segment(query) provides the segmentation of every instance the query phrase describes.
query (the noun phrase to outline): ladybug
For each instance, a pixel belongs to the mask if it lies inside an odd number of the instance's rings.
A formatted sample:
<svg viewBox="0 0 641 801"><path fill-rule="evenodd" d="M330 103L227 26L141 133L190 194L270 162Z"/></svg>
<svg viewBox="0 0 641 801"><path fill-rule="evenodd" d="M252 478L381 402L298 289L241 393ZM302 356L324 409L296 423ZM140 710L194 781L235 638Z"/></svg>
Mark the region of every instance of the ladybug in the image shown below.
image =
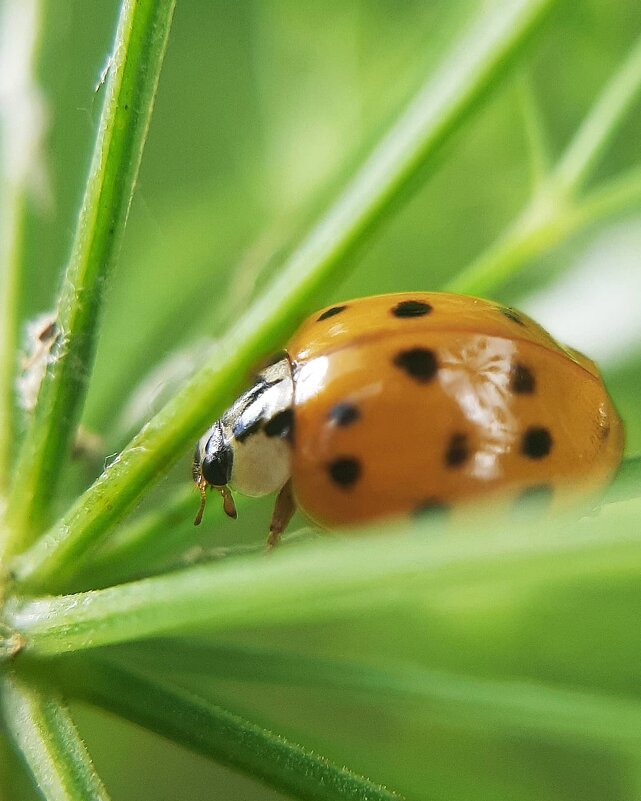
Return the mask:
<svg viewBox="0 0 641 801"><path fill-rule="evenodd" d="M202 519L207 485L220 491L226 513L236 517L230 487L254 497L278 491L268 543L274 546L297 506L323 527L348 526L383 517L445 511L473 498L492 496L503 507L529 497L555 508L596 491L609 481L621 460L624 430L594 363L577 351L559 344L533 320L512 308L478 298L437 292L381 295L349 301L320 310L304 322L280 356L259 373L256 381L197 442L192 476L202 495L196 525Z"/></svg>

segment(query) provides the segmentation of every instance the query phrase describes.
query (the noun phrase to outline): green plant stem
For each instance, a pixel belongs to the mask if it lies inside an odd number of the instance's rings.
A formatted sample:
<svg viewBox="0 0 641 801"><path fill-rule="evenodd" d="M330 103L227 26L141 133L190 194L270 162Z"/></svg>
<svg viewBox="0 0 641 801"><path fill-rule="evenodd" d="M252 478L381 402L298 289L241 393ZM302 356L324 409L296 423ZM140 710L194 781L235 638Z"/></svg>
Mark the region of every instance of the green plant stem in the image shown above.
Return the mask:
<svg viewBox="0 0 641 801"><path fill-rule="evenodd" d="M641 36L640 36L617 71L609 81L595 102L556 166L553 179L558 190L569 195L577 192L590 175L599 158L612 139L622 121L631 108L641 89Z"/></svg>
<svg viewBox="0 0 641 801"><path fill-rule="evenodd" d="M15 757L10 747L4 731L2 727L2 721L0 716L0 801L11 801L11 797L15 793L14 762Z"/></svg>
<svg viewBox="0 0 641 801"><path fill-rule="evenodd" d="M482 94L490 89L552 6L554 0L516 0L482 15L457 43L434 76L428 80L337 201L286 262L278 277L229 332L219 351L147 425L100 478L26 556L17 567L17 574L37 587L62 586L90 544L95 545L134 504L144 490L168 468L229 401L240 377L262 356L279 347L331 281L336 278L368 234L395 210L396 203L422 168L426 166L463 121Z"/></svg>
<svg viewBox="0 0 641 801"><path fill-rule="evenodd" d="M59 699L24 684L16 676L9 673L0 676L0 702L6 728L42 796L49 801L108 801L108 795L97 774L84 745L66 708Z"/></svg>
<svg viewBox="0 0 641 801"><path fill-rule="evenodd" d="M140 516L124 527L95 554L74 578L72 591L89 587L97 589L155 574L168 559L179 557L179 552L193 544L193 527L191 521L195 506L195 489L189 485L176 491L161 507ZM632 457L623 461L618 476L608 489L602 503L612 503L641 496L641 457ZM208 522L217 521L223 517L221 504L212 504L208 511ZM217 548L216 552L222 557L241 553L239 548ZM245 500L241 495L236 500L238 510L242 510ZM263 547L260 545L248 549L259 551Z"/></svg>
<svg viewBox="0 0 641 801"><path fill-rule="evenodd" d="M402 664L392 664L384 669L358 664L253 647L234 647L181 640L136 644L120 649L117 660L134 660L137 665L174 677L197 679L201 677L301 688L323 693L340 691L351 697L358 693L365 701L375 696L377 703L396 704L399 700L420 701L432 721L452 725L459 723L466 728L494 729L506 735L517 733L561 741L609 747L633 753L641 746L641 703L637 699L606 696L597 692L510 679L495 679L465 675Z"/></svg>
<svg viewBox="0 0 641 801"><path fill-rule="evenodd" d="M105 578L111 578L113 583L131 578L138 571L144 575L150 567L150 560L157 564L175 552L180 542L186 542L184 530L188 526L193 539L194 529L192 521L195 513L196 489L190 484L181 488L163 502L162 506L139 516L120 530L91 560L76 578L81 582L89 580L88 586L101 586ZM207 508L209 524L212 517L217 518L223 514L220 504L213 503Z"/></svg>
<svg viewBox="0 0 641 801"><path fill-rule="evenodd" d="M232 630L244 627L340 616L377 605L406 604L415 588L424 599L438 599L441 590L450 594L464 589L496 587L506 584L517 594L537 582L616 570L627 576L638 573L641 562L641 539L633 512L625 503L610 507L607 531L600 519L558 521L539 534L536 523L490 528L443 536L441 528L433 523L416 528L385 529L387 536L307 543L266 556L241 557L195 567L103 590L37 599L9 599L5 606L5 621L25 642L24 652L36 655L57 654L206 626L209 631Z"/></svg>
<svg viewBox="0 0 641 801"><path fill-rule="evenodd" d="M67 456L81 410L92 365L104 291L113 265L118 255L138 172L152 110L175 0L123 0L108 77L104 88L105 98L86 189L57 307L58 336L52 352L52 361L41 386L35 411L20 453L9 505L10 538L6 546L9 553L18 551L40 534L48 514L48 507L61 474L60 461Z"/></svg>
<svg viewBox="0 0 641 801"><path fill-rule="evenodd" d="M641 202L640 174L636 169L584 196L580 196L579 191L641 89L641 38L639 38L622 65L606 86L553 169L539 184L530 201L498 239L470 265L447 283L445 288L450 291L480 295L489 294L526 264L589 224L628 209L630 205Z"/></svg>
<svg viewBox="0 0 641 801"><path fill-rule="evenodd" d="M20 283L20 273L22 261L22 247L25 199L18 189L9 189L5 184L1 222L3 229L1 233L0 274L0 493L5 497L8 489L12 459L16 441L15 399L16 362L18 351L18 327L17 312L19 307ZM0 529L0 542L4 535Z"/></svg>
<svg viewBox="0 0 641 801"><path fill-rule="evenodd" d="M38 167L33 162L38 160L43 127L39 120L40 104L34 76L34 68L41 28L41 4L37 0L26 3L22 0L7 0L2 7L2 23L4 44L19 36L21 40L21 63L12 63L12 80L19 89L4 97L0 114L0 143L2 147L2 163L0 167L0 496L7 496L16 440L16 406L15 387L17 360L19 345L19 322L18 317L23 261L24 229L28 193Z"/></svg>
<svg viewBox="0 0 641 801"><path fill-rule="evenodd" d="M192 522L197 504L196 489L190 485L178 490L159 508L140 516L122 527L74 576L70 591L89 587L96 589L156 574L167 569L167 565L184 567L195 561L202 561L206 553L211 558L222 558L234 553L264 550L264 543L242 546L216 547L215 523L229 524L221 505L213 502L207 510L207 526L215 525L211 538L212 548L201 548L194 544L194 527ZM240 515L247 500L239 495L236 499L236 506Z"/></svg>
<svg viewBox="0 0 641 801"><path fill-rule="evenodd" d="M527 151L530 163L530 174L533 193L537 192L546 179L550 171L551 160L549 147L541 114L541 109L534 92L531 79L525 71L521 71L516 77L517 100L519 104L524 129Z"/></svg>
<svg viewBox="0 0 641 801"><path fill-rule="evenodd" d="M597 187L583 197L580 203L576 203L575 210L576 219L575 224L577 231L597 222L626 212L633 213L635 209L641 202L641 167L637 167Z"/></svg>
<svg viewBox="0 0 641 801"><path fill-rule="evenodd" d="M489 295L531 261L565 240L595 223L628 211L635 206L641 205L641 170L635 169L597 188L580 198L576 199L553 197L547 188L533 198L527 207L501 236L478 259L446 283L445 290L481 296Z"/></svg>
<svg viewBox="0 0 641 801"><path fill-rule="evenodd" d="M147 513L125 526L98 552L78 577L82 580L90 580L90 586L101 586L106 578L112 578L111 584L130 579L139 570L143 575L149 568L151 559L157 563L174 553L178 542L185 542L184 527L188 525L193 538L194 528L192 522L194 515L196 490L192 483L181 488L165 501L162 506ZM218 518L224 515L221 504L213 503L207 508L207 522L211 524L211 517Z"/></svg>
<svg viewBox="0 0 641 801"><path fill-rule="evenodd" d="M277 735L167 681L152 679L119 666L96 660L76 660L70 681L69 666L63 667L60 672L69 692L78 693L88 701L215 760L262 781L288 795L309 801L400 801L400 796Z"/></svg>

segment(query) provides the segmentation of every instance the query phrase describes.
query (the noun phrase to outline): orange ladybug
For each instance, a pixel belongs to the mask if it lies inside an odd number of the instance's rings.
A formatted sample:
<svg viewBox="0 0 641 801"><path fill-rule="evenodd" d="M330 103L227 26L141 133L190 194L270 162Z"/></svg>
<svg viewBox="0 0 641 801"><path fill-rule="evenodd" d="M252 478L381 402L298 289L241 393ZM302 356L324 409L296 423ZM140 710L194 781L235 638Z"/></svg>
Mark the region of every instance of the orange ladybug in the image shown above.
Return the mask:
<svg viewBox="0 0 641 801"><path fill-rule="evenodd" d="M559 344L532 319L511 308L477 298L437 292L390 294L348 301L317 312L302 325L280 357L259 373L257 380L197 442L192 474L202 499L196 525L203 515L206 486L212 486L222 494L226 513L236 516L230 487L252 497L278 491L268 543L275 544L298 504L309 517L327 528L355 524L378 518L444 510L480 496L494 495L505 505L530 496L555 508L597 490L610 480L621 460L624 430L594 363L579 352Z"/></svg>

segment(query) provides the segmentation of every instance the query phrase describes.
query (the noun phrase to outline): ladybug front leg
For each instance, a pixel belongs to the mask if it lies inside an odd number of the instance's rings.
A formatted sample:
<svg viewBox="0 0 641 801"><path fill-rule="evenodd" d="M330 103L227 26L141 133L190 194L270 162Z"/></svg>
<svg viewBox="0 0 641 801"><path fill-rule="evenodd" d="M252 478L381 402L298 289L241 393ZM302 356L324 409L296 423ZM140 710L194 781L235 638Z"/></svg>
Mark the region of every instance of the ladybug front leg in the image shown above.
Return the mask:
<svg viewBox="0 0 641 801"><path fill-rule="evenodd" d="M278 544L281 535L286 528L292 517L296 509L296 503L293 495L291 478L284 485L279 492L276 499L270 525L270 531L267 542L267 547L269 551Z"/></svg>

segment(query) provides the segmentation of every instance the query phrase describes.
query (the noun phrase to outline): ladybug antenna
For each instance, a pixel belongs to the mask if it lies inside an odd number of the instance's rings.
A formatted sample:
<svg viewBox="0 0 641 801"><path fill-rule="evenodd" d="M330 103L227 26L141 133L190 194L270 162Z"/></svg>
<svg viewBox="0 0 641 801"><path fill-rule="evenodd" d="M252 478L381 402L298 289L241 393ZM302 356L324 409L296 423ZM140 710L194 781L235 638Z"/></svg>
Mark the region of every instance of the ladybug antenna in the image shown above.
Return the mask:
<svg viewBox="0 0 641 801"><path fill-rule="evenodd" d="M217 488L223 500L223 507L224 511L230 518L235 519L237 518L237 512L234 500L231 492L227 486Z"/></svg>
<svg viewBox="0 0 641 801"><path fill-rule="evenodd" d="M200 506L196 516L194 520L194 526L198 526L201 523L207 499L206 492L207 483L202 479L197 483L197 487L200 493L201 499Z"/></svg>

